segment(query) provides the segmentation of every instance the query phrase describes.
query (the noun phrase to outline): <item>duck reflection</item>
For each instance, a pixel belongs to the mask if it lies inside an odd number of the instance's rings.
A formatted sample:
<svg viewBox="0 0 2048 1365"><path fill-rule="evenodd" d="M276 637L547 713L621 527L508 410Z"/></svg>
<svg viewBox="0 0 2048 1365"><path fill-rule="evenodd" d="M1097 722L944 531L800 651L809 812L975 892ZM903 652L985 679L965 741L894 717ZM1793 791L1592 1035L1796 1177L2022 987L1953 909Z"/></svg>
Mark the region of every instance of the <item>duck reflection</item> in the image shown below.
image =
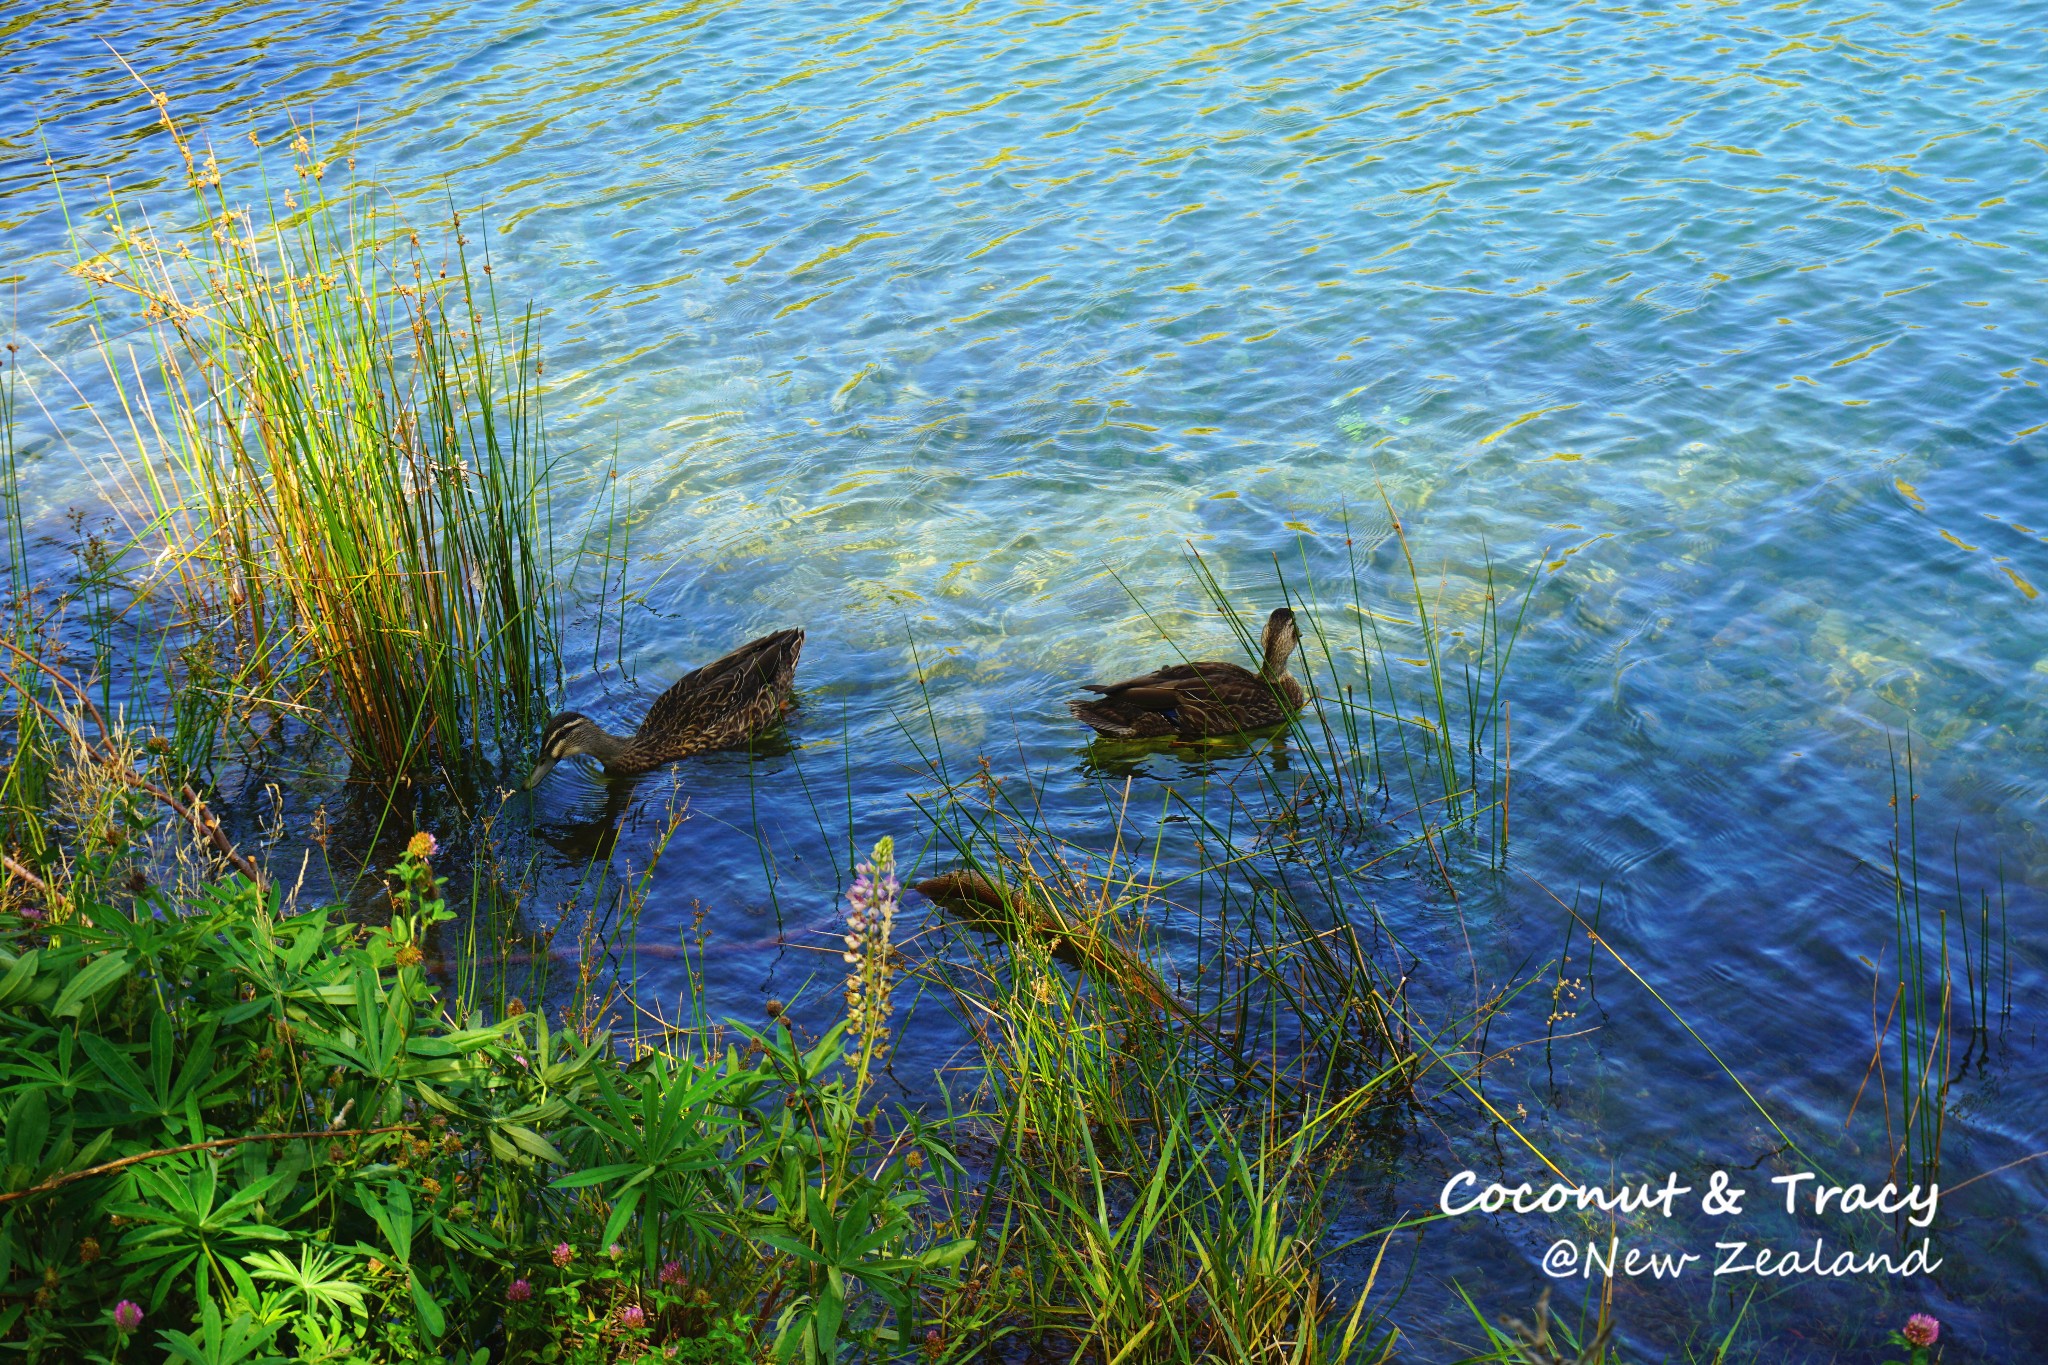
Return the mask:
<svg viewBox="0 0 2048 1365"><path fill-rule="evenodd" d="M1289 726L1283 723L1258 730L1201 740L1186 741L1171 738L1138 740L1100 738L1079 749L1079 770L1084 777L1109 779L1182 780L1206 775L1262 757L1270 759L1276 772L1289 770Z"/></svg>
<svg viewBox="0 0 2048 1365"><path fill-rule="evenodd" d="M607 779L590 774L579 786L576 803L558 819L537 816L534 833L546 845L572 864L585 864L608 859L616 847L621 830L629 825L629 815L636 821L644 800L635 800L641 793L642 779L636 776Z"/></svg>

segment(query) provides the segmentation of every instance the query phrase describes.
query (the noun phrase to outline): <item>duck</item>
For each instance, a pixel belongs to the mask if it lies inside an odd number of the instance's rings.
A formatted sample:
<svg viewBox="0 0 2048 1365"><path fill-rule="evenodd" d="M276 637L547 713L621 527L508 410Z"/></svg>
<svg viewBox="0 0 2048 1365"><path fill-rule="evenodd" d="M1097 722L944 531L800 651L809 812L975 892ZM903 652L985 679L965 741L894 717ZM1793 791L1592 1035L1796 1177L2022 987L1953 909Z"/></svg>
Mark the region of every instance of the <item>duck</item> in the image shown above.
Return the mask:
<svg viewBox="0 0 2048 1365"><path fill-rule="evenodd" d="M1136 954L1114 942L1095 925L1060 912L1050 900L1031 893L1023 876L995 881L972 867L942 873L915 883L912 888L974 929L990 932L1012 943L1030 941L1047 946L1049 955L1092 979L1106 983L1200 1027L1202 1021L1168 989L1162 978Z"/></svg>
<svg viewBox="0 0 2048 1365"><path fill-rule="evenodd" d="M1305 690L1288 672L1289 659L1301 640L1295 613L1285 607L1272 611L1262 631L1262 663L1256 672L1232 662L1204 661L1175 664L1112 684L1089 684L1083 689L1098 695L1067 702L1073 716L1103 736L1120 739L1175 738L1193 740L1229 735L1282 723L1292 718L1305 705Z"/></svg>
<svg viewBox="0 0 2048 1365"><path fill-rule="evenodd" d="M739 745L772 725L792 701L794 675L805 636L801 629L785 629L760 637L681 678L657 698L631 736L613 736L584 714L568 710L550 719L542 734L539 760L524 786L534 789L562 759L585 753L600 760L608 776L633 776L696 753Z"/></svg>

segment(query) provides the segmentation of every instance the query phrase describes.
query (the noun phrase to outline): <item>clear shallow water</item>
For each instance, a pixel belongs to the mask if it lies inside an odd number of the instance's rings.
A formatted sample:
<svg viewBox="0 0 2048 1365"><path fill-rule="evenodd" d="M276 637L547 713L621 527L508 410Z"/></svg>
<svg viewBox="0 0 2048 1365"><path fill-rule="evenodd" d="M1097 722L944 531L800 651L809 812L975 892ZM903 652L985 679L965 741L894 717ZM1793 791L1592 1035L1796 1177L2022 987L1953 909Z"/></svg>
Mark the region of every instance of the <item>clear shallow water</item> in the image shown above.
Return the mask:
<svg viewBox="0 0 2048 1365"><path fill-rule="evenodd" d="M948 751L1042 774L1056 823L1100 827L1105 796L1059 703L1076 681L1152 662L1162 649L1125 585L1182 639L1224 641L1180 556L1191 542L1252 610L1273 604L1271 555L1339 577L1347 515L1383 586L1396 565L1379 499L1394 501L1454 617L1477 601L1480 558L1548 566L1514 665L1517 861L1530 873L1462 906L1489 980L1559 951L1561 914L1536 884L1603 897L1603 931L1770 1108L1853 1179L1880 1174L1869 1128L1841 1129L1870 1051L1870 969L1890 949L1888 744L1915 733L1927 862L2009 895L2015 1028L1961 1087L1948 1145L1952 1181L2048 1146L2038 1047L2048 687L2048 428L2042 27L2022 4L1600 7L567 5L100 6L23 5L1 20L0 264L23 329L59 358L76 350L43 149L72 184L149 181L171 157L103 35L220 141L281 129L280 98L335 132L360 126L359 171L418 203L485 206L497 272L544 310L556 442L584 472L617 458L635 512L624 664L572 682L569 703L619 721L683 667L784 623L809 628L794 755L690 763L641 788L650 812L679 790L693 815L658 874L644 938L667 941L708 906L712 1007L748 1011L815 970L805 944L829 921L849 783L859 839L908 828L920 662ZM1605 961L1555 1085L1524 1064L1495 1081L1583 1171L1747 1167L1780 1144L1709 1056L1646 992ZM1932 1305L1967 1358L2026 1360L2043 1325L2045 1161L1977 1183L1945 1207L1935 1285L1796 1284L1766 1311L1779 1339L1761 1358L1874 1358L1871 1321ZM1402 1314L1423 1358L1442 1357L1452 1275L1519 1311L1536 1296L1547 1223L1464 1221L1425 1235ZM1623 1287L1623 1322L1649 1342L1673 1342L1706 1313L1706 1285ZM1358 1192L1361 1229L1433 1198L1446 1158L1421 1149L1405 1182ZM51 514L91 493L53 448L32 469L30 498ZM558 780L537 805L549 830L598 812L595 784ZM1450 908L1390 892L1387 915L1461 945ZM1471 1153L1480 1168L1534 1177L1525 1158ZM626 826L621 859L654 837L651 813ZM603 489L595 479L565 490L565 519ZM1159 758L1139 782L1193 779Z"/></svg>

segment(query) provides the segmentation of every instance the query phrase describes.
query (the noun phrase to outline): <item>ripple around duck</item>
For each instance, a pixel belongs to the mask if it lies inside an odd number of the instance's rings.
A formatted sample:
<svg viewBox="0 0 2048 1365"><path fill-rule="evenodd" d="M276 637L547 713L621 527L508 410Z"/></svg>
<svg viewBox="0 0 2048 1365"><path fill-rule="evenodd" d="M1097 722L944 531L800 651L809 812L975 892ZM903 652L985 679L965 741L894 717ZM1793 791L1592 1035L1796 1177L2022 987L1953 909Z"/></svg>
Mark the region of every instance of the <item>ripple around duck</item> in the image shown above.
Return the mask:
<svg viewBox="0 0 2048 1365"><path fill-rule="evenodd" d="M2047 216L2040 27L2011 0L1922 16L1848 7L1319 8L1301 4L900 6L703 4L622 12L591 4L111 5L42 0L1 19L0 87L28 117L0 132L0 226L23 325L55 357L82 353L44 147L76 199L100 177L161 191L164 143L105 36L228 158L287 127L280 100L338 144L359 123L358 168L427 220L452 202L485 208L497 278L533 291L546 335L565 524L582 524L615 451L634 510L635 592L625 663L643 691L752 632L796 621L810 627L795 755L676 770L693 806L691 866L661 873L648 934L667 937L702 903L731 907L731 951L710 974L714 1008L746 1009L762 977L803 972L760 942L781 912L810 925L836 892L823 850L766 882L752 820L776 849L803 848L809 811L760 810L801 764L848 765L862 837L906 821L903 726L930 694L959 745L1021 756L1057 821L1099 824L1101 782L1057 706L1072 681L1157 661L1157 621L1202 647L1224 640L1184 567L1191 544L1246 605L1269 605L1273 553L1328 588L1347 579L1346 518L1374 605L1398 612L1408 587L1381 499L1392 499L1451 619L1476 601L1476 563L1547 567L1514 666L1518 855L1548 885L1605 895L1621 949L1773 1105L1836 1124L1869 1051L1863 958L1893 942L1884 867L1892 757L1914 733L1926 838L1954 839L1967 883L2007 882L2015 942L2032 952L2048 858L2042 825L2048 590L2048 353L2038 303ZM1750 1161L1776 1141L1688 1035L1602 964L1606 1024L1550 1113L1561 1141L1638 1160ZM2001 1102L1955 1121L1956 1162L1984 1169L2044 1119L2037 1086L2007 1085ZM1481 948L1508 968L1562 936L1554 904L1505 890ZM1945 1312L1994 1359L2040 1319L1985 1281ZM35 516L88 495L45 432L28 431ZM1383 911L1461 953L1457 910L1390 893ZM2032 1232L2000 1243L2000 1284L2039 1279L2048 1247ZM631 709L632 690L609 672L574 682L571 701ZM2016 1082L2041 1069L2017 1042L1998 1064ZM1971 1191L2024 1198L2027 1167ZM1144 780L1194 782L1191 768L1160 758ZM2038 1001L2041 964L2026 956L2014 986ZM1480 1259L1518 1268L1522 1250L1505 1236Z"/></svg>

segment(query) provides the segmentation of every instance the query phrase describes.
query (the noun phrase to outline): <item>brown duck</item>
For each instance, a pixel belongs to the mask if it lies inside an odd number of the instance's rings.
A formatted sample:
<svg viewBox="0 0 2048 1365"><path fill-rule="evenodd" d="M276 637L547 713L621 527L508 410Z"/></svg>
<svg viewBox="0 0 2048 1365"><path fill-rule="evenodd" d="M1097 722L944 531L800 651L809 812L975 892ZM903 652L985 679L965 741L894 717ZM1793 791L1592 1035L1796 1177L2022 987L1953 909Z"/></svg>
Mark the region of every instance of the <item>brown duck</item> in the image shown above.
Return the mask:
<svg viewBox="0 0 2048 1365"><path fill-rule="evenodd" d="M1271 613L1262 632L1263 661L1256 673L1232 662L1204 661L1172 665L1113 684L1086 686L1099 697L1069 701L1071 714L1102 735L1115 738L1164 738L1198 739L1227 735L1277 724L1289 719L1304 706L1305 690L1287 673L1289 659L1301 637L1292 611L1282 607Z"/></svg>
<svg viewBox="0 0 2048 1365"><path fill-rule="evenodd" d="M581 713L565 712L554 717L543 731L539 760L525 786L534 788L562 759L583 753L598 758L610 776L633 775L696 753L739 745L774 723L791 701L795 669L804 639L802 630L788 629L761 637L686 675L657 698L632 736L613 736Z"/></svg>

